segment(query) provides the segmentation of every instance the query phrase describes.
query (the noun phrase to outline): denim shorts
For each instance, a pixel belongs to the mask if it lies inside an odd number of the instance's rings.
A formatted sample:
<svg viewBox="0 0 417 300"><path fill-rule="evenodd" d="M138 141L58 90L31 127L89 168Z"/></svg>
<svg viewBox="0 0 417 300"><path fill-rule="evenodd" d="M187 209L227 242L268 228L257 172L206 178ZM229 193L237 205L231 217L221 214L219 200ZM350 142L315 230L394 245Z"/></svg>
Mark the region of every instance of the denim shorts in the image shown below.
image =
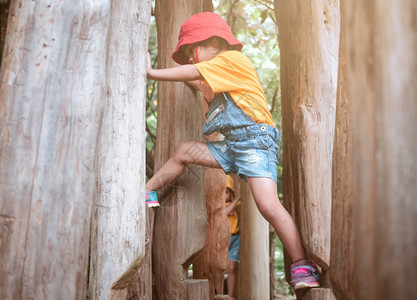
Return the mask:
<svg viewBox="0 0 417 300"><path fill-rule="evenodd" d="M255 124L245 127L223 130L221 132L226 138L222 141L211 141L207 142L208 149L216 160L221 166L226 174L234 173L240 176L243 180L247 181L245 177L254 177L269 178L277 182L277 173L279 149L281 138L281 134L279 130L271 126L264 124Z"/></svg>
<svg viewBox="0 0 417 300"><path fill-rule="evenodd" d="M240 260L240 234L231 235L231 236L229 244L229 253L228 257L230 261L231 260L239 262Z"/></svg>

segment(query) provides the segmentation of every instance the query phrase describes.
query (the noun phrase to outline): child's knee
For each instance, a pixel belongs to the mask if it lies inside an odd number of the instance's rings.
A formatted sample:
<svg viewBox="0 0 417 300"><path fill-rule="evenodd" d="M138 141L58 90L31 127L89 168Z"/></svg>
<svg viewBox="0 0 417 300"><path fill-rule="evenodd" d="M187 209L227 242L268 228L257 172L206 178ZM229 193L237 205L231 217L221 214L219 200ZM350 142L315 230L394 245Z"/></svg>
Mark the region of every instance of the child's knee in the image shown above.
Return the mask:
<svg viewBox="0 0 417 300"><path fill-rule="evenodd" d="M276 217L277 217L277 208L275 204L271 202L267 202L265 203L260 204L262 205L258 205L258 208L262 216L269 222L270 222Z"/></svg>
<svg viewBox="0 0 417 300"><path fill-rule="evenodd" d="M183 164L187 164L191 162L192 162L192 155L194 151L195 153L196 143L194 142L183 142L185 143L181 143L177 146L175 151L173 155L173 158Z"/></svg>

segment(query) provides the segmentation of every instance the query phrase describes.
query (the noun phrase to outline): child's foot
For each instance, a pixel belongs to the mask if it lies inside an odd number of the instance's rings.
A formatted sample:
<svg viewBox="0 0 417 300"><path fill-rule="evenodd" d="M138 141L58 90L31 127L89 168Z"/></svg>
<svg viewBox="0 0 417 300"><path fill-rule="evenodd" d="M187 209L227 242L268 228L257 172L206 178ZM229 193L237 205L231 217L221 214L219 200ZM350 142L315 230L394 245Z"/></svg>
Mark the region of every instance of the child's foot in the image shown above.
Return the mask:
<svg viewBox="0 0 417 300"><path fill-rule="evenodd" d="M146 194L146 202L149 208L150 207L159 207L160 205L158 201L157 193L155 191L151 191L147 193Z"/></svg>
<svg viewBox="0 0 417 300"><path fill-rule="evenodd" d="M315 263L310 260L301 260L291 265L291 279L290 284L293 289L296 290L305 288L318 287L320 286L319 281L319 277L317 269Z"/></svg>

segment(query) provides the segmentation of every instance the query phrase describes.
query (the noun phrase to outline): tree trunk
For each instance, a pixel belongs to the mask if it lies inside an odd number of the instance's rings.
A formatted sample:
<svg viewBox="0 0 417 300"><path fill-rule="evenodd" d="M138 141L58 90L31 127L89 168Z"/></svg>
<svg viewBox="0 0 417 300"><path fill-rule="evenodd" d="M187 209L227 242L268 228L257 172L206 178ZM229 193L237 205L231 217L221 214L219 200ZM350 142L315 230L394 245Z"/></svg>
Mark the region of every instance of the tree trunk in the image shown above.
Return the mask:
<svg viewBox="0 0 417 300"><path fill-rule="evenodd" d="M347 95L346 53L345 38L346 28L344 12L344 4L345 0L341 0L341 25L339 49L339 65L336 116L335 136L333 158L332 191L332 213L331 248L331 280L333 293L339 299L354 300L354 270L353 249L352 198L352 174L351 170L352 156L352 148L351 125L349 111L350 101Z"/></svg>
<svg viewBox="0 0 417 300"><path fill-rule="evenodd" d="M241 181L241 196L242 200L241 209L241 260L239 277L240 283L240 299L244 300L259 299L269 299L270 295L269 276L269 224L262 216L257 208L254 200L250 191L249 186Z"/></svg>
<svg viewBox="0 0 417 300"><path fill-rule="evenodd" d="M275 0L278 24L280 33L279 38L281 53L282 118L283 142L283 185L284 203L286 207L294 217L299 228L303 244L309 257L314 260L325 270L329 267L330 249L332 151L335 113L339 22L339 9L337 0L316 0L306 3L300 0L290 1Z"/></svg>
<svg viewBox="0 0 417 300"><path fill-rule="evenodd" d="M90 282L92 299L126 298L127 287L134 280L139 264L145 253L145 169L145 93L148 35L151 6L150 1L131 1L112 1L112 6L106 70L106 102L99 142L98 156L97 189L92 221L91 270ZM110 291L112 285L117 291Z"/></svg>
<svg viewBox="0 0 417 300"><path fill-rule="evenodd" d="M90 221L94 184L94 162L97 138L102 112L106 46L110 12L109 1L82 2L62 1L14 1L11 5L4 59L0 75L0 128L1 132L0 165L0 237L0 299L61 299L64 294L66 299L85 299Z"/></svg>
<svg viewBox="0 0 417 300"><path fill-rule="evenodd" d="M214 299L216 285L220 282L222 283L228 263L228 254L230 234L230 226L227 219L225 202L224 204L222 201L226 187L226 177L223 170L204 168L204 184L206 207L208 222L207 241L200 253L193 261L193 278L198 279L204 278L209 280L209 299ZM203 11L213 11L213 5L211 0L203 0ZM207 140L218 140L218 135L216 133L204 138ZM203 119L206 114L208 107L207 102L203 100Z"/></svg>
<svg viewBox="0 0 417 300"><path fill-rule="evenodd" d="M210 299L214 298L216 284L222 280L228 263L228 254L230 234L230 226L227 219L226 210L226 206L223 200L226 187L226 177L223 170L205 168L204 178L205 192L206 208L208 219L208 224L207 241L203 248L196 258L193 262L193 278L198 279L204 278L209 280L209 285Z"/></svg>
<svg viewBox="0 0 417 300"><path fill-rule="evenodd" d="M207 226L207 216L205 212L203 177L203 167L188 166L185 172L175 181L159 192L161 207L156 210L153 241L152 245L156 290L158 299L195 299L188 293L195 291L200 298L200 293L193 288L186 288L193 283L187 280L187 269L196 253L204 246L206 240ZM159 82L158 87L158 122L155 161L155 170L159 169L168 159L178 144L187 141L196 141L201 140L201 105L197 92L193 91L185 83ZM201 12L203 8L203 1L167 1L157 0L155 9L158 32L158 64L160 68L175 66L171 56L178 41L178 35L180 27L185 20L193 14ZM190 149L190 155L198 155L198 149Z"/></svg>
<svg viewBox="0 0 417 300"><path fill-rule="evenodd" d="M415 82L417 75L417 25L416 20L417 2L413 0L395 1L382 0L364 1L345 1L346 25L346 41L348 89L350 102L350 115L352 127L352 166L355 291L355 299L417 299L417 285L413 283L417 280L417 215L417 86Z"/></svg>

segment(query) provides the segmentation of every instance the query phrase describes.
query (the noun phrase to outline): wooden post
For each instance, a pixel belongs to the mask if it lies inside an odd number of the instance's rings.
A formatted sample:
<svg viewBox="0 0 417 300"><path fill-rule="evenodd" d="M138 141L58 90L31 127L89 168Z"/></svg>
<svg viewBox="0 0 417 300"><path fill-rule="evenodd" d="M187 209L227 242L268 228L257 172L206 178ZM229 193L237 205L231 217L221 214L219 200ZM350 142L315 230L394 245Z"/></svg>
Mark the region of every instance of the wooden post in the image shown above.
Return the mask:
<svg viewBox="0 0 417 300"><path fill-rule="evenodd" d="M330 263L332 289L335 296L339 299L354 300L354 265L353 254L354 250L353 243L352 204L353 199L352 190L352 174L351 170L352 156L351 122L349 113L350 101L347 94L347 90L348 84L346 70L346 51L345 36L347 28L345 23L344 8L344 2L347 0L341 0L341 25L339 49L339 62L336 117L333 159L332 190L331 256Z"/></svg>
<svg viewBox="0 0 417 300"><path fill-rule="evenodd" d="M361 300L388 299L415 299L417 295L417 285L412 283L417 280L417 204L417 86L415 80L417 76L417 29L416 22L417 2L413 0L396 1L380 0L362 1L354 0L345 2L346 22L346 42L348 86L350 105L350 114L352 130L352 165L355 291L355 299Z"/></svg>
<svg viewBox="0 0 417 300"><path fill-rule="evenodd" d="M322 283L326 286L329 281L326 277L326 271L329 267L330 253L332 155L335 113L339 23L339 13L338 0L313 0L307 4L301 0L291 1L275 0L278 24L280 31L279 39L281 54L282 113L283 149L283 194L285 206L293 216L299 228L302 241L308 257L314 260L323 270Z"/></svg>
<svg viewBox="0 0 417 300"><path fill-rule="evenodd" d="M207 230L207 216L205 210L203 178L203 167L188 166L185 172L171 185L160 191L161 208L156 209L152 248L153 256L156 290L158 299L186 299L188 291L184 282L187 278L187 270L194 256L205 245ZM158 122L155 161L155 170L157 170L166 162L177 146L181 142L201 140L201 104L196 92L183 83L158 82ZM190 15L203 11L203 1L167 1L157 0L155 10L158 34L158 66L162 68L175 65L171 57L177 43L180 26ZM199 155L199 149L190 149L190 155ZM185 284L191 284L188 280Z"/></svg>
<svg viewBox="0 0 417 300"><path fill-rule="evenodd" d="M186 291L186 295L185 300L194 300L198 299L205 300L209 300L209 286L208 281L207 279L193 280L188 279L183 281L184 288Z"/></svg>
<svg viewBox="0 0 417 300"><path fill-rule="evenodd" d="M148 34L151 8L151 1L129 1L112 1L111 22L107 55L106 82L106 103L99 142L98 155L97 190L92 217L91 274L90 272L91 299L126 298L127 286L132 283L145 252L145 165L145 101ZM112 285L115 290L110 291Z"/></svg>
<svg viewBox="0 0 417 300"><path fill-rule="evenodd" d="M193 261L193 278L198 279L205 278L209 280L209 299L215 299L215 287L220 281L222 286L225 271L228 264L228 254L230 234L230 226L227 219L225 205L222 201L226 187L226 177L223 170L204 168L204 184L206 207L208 222L207 241L203 248L198 255ZM203 11L213 11L213 5L211 0L203 0ZM207 140L217 140L219 135L215 133L205 138ZM207 102L203 100L203 119L208 109Z"/></svg>
<svg viewBox="0 0 417 300"><path fill-rule="evenodd" d="M0 73L0 227L0 299L85 299L90 222L95 172L94 166L97 138L102 112L106 46L110 12L109 1L80 1L12 1L2 66Z"/></svg>
<svg viewBox="0 0 417 300"><path fill-rule="evenodd" d="M200 253L193 261L193 278L198 279L205 278L209 280L209 285L210 299L214 299L215 287L218 282L223 280L224 273L228 264L228 254L230 234L230 226L227 219L226 210L226 206L223 200L226 188L226 176L223 170L206 168L204 175L205 195L208 220L208 224L207 241Z"/></svg>
<svg viewBox="0 0 417 300"><path fill-rule="evenodd" d="M241 192L241 252L240 250L241 259L239 277L240 283L239 287L240 291L240 299L244 300L259 299L269 299L270 295L269 284L269 225L260 213L256 206L248 185L240 180Z"/></svg>

